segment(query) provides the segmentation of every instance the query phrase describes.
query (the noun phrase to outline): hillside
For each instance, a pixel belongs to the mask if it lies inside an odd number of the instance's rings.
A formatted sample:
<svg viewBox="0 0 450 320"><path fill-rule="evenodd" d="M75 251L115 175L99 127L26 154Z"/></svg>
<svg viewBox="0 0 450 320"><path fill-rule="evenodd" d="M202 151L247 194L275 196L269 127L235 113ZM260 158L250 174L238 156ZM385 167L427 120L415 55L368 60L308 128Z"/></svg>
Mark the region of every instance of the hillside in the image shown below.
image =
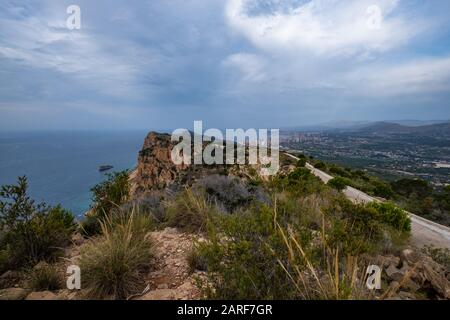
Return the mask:
<svg viewBox="0 0 450 320"><path fill-rule="evenodd" d="M10 259L9 243L1 243L2 268L0 299L233 299L260 300L283 299L376 299L450 299L449 252L438 248L419 248L410 243L411 221L407 213L394 205L374 202L366 204L349 201L342 188L331 180L326 183L313 173L303 157L298 160L281 154L281 171L268 179L261 177L255 167L247 165L208 166L202 165L177 167L172 164L168 156L173 146L166 135L151 132L145 139L136 171L116 173L92 189L93 201L89 214L76 229L61 229L66 236L71 236L72 243L59 243L59 256L54 241L49 248L42 242L41 250L52 255L39 255L39 259L25 259L19 263ZM82 289L73 291L64 288L61 283L68 265L78 265L82 272ZM368 265L378 265L381 271L381 288L373 291L366 286L366 270ZM50 215L53 227L61 219L66 222L68 217ZM36 233L35 243L41 243L41 236L52 235L52 231ZM5 194L17 192L17 188L4 187ZM16 232L13 224L4 232ZM19 207L6 205L2 208L14 210ZM16 241L22 241L19 233L14 233Z"/></svg>
<svg viewBox="0 0 450 320"><path fill-rule="evenodd" d="M450 122L427 125L421 126L407 126L389 122L378 122L359 129L359 132L363 133L376 134L402 134L427 136L450 136Z"/></svg>

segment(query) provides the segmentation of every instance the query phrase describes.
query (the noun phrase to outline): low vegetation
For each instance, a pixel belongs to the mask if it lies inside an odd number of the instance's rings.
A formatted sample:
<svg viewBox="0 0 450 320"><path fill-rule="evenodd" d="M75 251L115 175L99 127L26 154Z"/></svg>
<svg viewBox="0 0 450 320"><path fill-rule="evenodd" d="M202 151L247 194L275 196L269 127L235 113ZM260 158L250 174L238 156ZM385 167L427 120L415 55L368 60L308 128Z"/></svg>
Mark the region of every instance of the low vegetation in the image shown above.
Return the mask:
<svg viewBox="0 0 450 320"><path fill-rule="evenodd" d="M107 179L96 185L91 189L92 195L92 202L91 209L88 215L82 223L82 231L84 235L90 236L98 234L101 232L101 222L106 216L110 215L119 210L121 206L127 202L129 198L129 192L130 188L129 179L129 171L122 171L120 172L115 172L107 175Z"/></svg>
<svg viewBox="0 0 450 320"><path fill-rule="evenodd" d="M215 299L359 299L374 298L364 285L365 276L361 273L371 261L369 257L395 251L409 235L412 223L405 211L392 203L352 204L340 191L352 183L352 176L344 177L342 172L325 184L305 167L306 157L301 157L303 161L293 162L292 170L266 180L240 179L215 174L201 178L192 185L177 191L160 190L137 199L129 199L128 172L115 173L93 188L93 202L90 215L83 221L81 229L90 237L81 248L80 265L83 274L82 282L88 296L101 299L126 299L144 289L145 274L152 268L154 247L150 232L160 228L173 227L186 232L201 234L205 241L197 242L186 257L192 273L196 270L206 271L206 278L199 279L199 285L206 298ZM26 194L27 185L26 178L20 178L17 186L2 186L0 208L0 269L5 270L13 266L30 266L40 261L53 261L62 246L67 245L75 228L73 217L59 206L51 207L44 204L35 204ZM54 264L40 263L41 267L29 275L29 286L36 290L56 290L62 285ZM429 249L434 260L448 264L448 253ZM317 165L331 170L327 163ZM365 173L354 173L364 179Z"/></svg>
<svg viewBox="0 0 450 320"><path fill-rule="evenodd" d="M69 212L60 206L51 207L44 203L36 203L27 195L28 183L26 177L19 177L16 185L5 185L1 187L0 196L0 270L4 270L10 268L19 268L34 264L40 261L52 261L61 254L61 249L70 244L71 237L76 228L73 215Z"/></svg>
<svg viewBox="0 0 450 320"><path fill-rule="evenodd" d="M349 180L345 178L340 177L336 177L328 181L328 185L337 190L340 191L344 190L347 186L351 184Z"/></svg>
<svg viewBox="0 0 450 320"><path fill-rule="evenodd" d="M172 227L176 227L182 230L190 232L202 232L206 231L209 220L217 209L216 205L206 198L206 194L200 190L186 189L172 201L168 202L166 205L166 225Z"/></svg>
<svg viewBox="0 0 450 320"><path fill-rule="evenodd" d="M60 272L59 271L56 266L49 264L45 263L41 263L36 266L28 272L28 284L30 288L36 291L58 290L63 288L63 284L64 282Z"/></svg>
<svg viewBox="0 0 450 320"><path fill-rule="evenodd" d="M111 217L107 217L100 222L101 228L101 236L90 240L86 245L82 247L80 265L81 270L83 270L83 285L87 288L89 296L99 298L125 299L130 295L142 291L144 285L143 281L145 272L149 268L152 256L152 242L149 233L152 229L152 221L149 216L133 210L130 214L123 213L113 219Z"/></svg>
<svg viewBox="0 0 450 320"><path fill-rule="evenodd" d="M450 186L441 187L437 186L433 187L427 181L420 179L403 178L391 181L384 180L369 174L365 171L343 167L333 163L326 163L309 158L308 161L312 162L314 166L328 173L348 185L374 196L389 200L406 210L414 213L444 225L450 226Z"/></svg>
<svg viewBox="0 0 450 320"><path fill-rule="evenodd" d="M190 255L191 268L198 269L197 265L207 270L208 280L203 282L202 288L207 298L220 299L353 299L366 298L371 295L364 289L362 276L356 274L357 270L363 270L366 262L362 256L393 250L397 244L407 237L409 232L408 218L402 210L390 205L355 205L344 198L342 194L316 180L306 169L298 168L289 174L272 179L267 185L267 191L274 197L270 203L254 202L229 214L210 214L211 219L207 229L208 241L197 244L195 252Z"/></svg>

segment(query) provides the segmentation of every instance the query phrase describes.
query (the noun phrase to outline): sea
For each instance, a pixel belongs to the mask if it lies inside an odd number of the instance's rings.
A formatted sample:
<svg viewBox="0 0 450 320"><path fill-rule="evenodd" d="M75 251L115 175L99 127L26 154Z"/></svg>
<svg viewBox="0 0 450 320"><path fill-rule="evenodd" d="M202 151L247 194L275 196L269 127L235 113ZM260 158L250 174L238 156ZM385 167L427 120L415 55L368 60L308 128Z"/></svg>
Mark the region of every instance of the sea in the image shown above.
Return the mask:
<svg viewBox="0 0 450 320"><path fill-rule="evenodd" d="M0 132L0 185L14 184L19 176L27 175L29 186L29 195L38 202L43 201L51 205L61 204L65 208L71 211L76 217L81 218L88 209L91 203L91 188L106 178L106 173L99 172L99 165L110 165L114 167L109 172L136 168L138 152L142 147L147 131L141 130L134 131L50 131L28 132Z"/></svg>

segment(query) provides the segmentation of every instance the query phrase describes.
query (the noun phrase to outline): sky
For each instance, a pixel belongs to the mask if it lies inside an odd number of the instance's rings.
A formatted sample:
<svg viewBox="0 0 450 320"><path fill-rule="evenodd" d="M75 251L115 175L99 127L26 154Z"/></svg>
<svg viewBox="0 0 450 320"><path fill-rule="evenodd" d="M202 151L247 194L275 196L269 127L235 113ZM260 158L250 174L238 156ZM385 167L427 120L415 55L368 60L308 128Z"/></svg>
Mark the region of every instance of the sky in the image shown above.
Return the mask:
<svg viewBox="0 0 450 320"><path fill-rule="evenodd" d="M76 129L159 129L192 128L194 120L202 120L206 128L277 128L309 125L344 120L400 120L405 119L446 120L450 117L450 0L204 0L86 0L22 1L1 0L0 5L0 130ZM80 7L80 29L69 29L67 8L70 4Z"/></svg>

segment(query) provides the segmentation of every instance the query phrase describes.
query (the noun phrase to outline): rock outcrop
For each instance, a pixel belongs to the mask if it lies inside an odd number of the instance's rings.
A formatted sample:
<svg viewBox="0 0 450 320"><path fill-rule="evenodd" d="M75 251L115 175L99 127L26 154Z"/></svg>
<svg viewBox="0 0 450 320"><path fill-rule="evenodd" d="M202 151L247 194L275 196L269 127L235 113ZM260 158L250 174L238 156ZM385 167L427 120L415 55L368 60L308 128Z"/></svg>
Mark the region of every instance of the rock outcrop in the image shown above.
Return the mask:
<svg viewBox="0 0 450 320"><path fill-rule="evenodd" d="M376 262L384 271L383 275L389 286L389 290L385 298L394 299L450 299L450 270L432 260L432 258L413 248L406 248L401 252L399 256L390 255L377 257Z"/></svg>
<svg viewBox="0 0 450 320"><path fill-rule="evenodd" d="M170 134L163 134L154 132L150 132L145 139L143 146L138 155L138 162L136 170L130 175L131 187L131 194L132 198L138 198L144 194L156 190L162 190L174 184L182 186L191 184L198 179L207 175L216 174L224 174L238 176L242 178L250 176L249 171L256 172L260 169L260 165L214 164L209 165L203 164L198 165L192 164L184 164L176 165L171 158L171 151L178 142L172 142ZM193 143L191 146L191 154L193 154ZM223 152L225 158L226 150L224 146ZM203 142L203 148L209 143ZM248 149L246 149L246 157L248 157Z"/></svg>
<svg viewBox="0 0 450 320"><path fill-rule="evenodd" d="M186 169L188 165L175 165L171 159L171 151L176 143L171 141L171 136L168 134L161 134L154 132L150 132L145 139L143 146L138 156L138 164L136 169L131 176L132 188L131 193L134 195L138 195L143 193L148 190L164 188L173 182L180 171Z"/></svg>

